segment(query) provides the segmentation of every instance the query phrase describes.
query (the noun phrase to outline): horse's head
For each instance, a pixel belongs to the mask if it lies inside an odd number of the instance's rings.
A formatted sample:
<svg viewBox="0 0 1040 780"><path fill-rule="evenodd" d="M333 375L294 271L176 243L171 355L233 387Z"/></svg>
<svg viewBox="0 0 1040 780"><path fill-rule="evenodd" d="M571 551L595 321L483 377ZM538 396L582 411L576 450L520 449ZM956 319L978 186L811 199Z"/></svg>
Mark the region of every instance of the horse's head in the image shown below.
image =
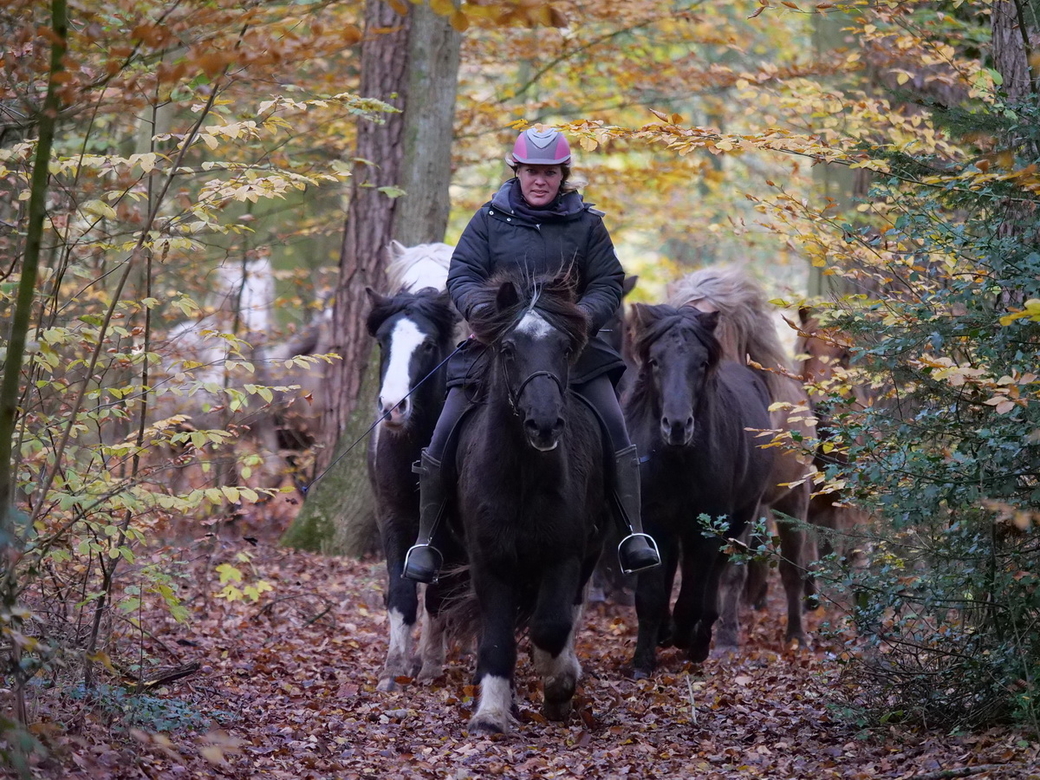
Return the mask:
<svg viewBox="0 0 1040 780"><path fill-rule="evenodd" d="M367 331L379 342L381 354L378 412L383 419L383 425L393 430L404 428L412 418L415 407L414 390L437 366L447 353L457 316L446 293L427 288L414 292L403 291L391 297L381 295L369 288L365 289L372 307L367 320Z"/></svg>
<svg viewBox="0 0 1040 780"><path fill-rule="evenodd" d="M799 312L800 325L796 352L803 356L802 377L806 385L822 388L833 384L837 374L849 369L851 361L851 349L847 337L835 328L826 326L821 322L820 317L807 307L800 307Z"/></svg>
<svg viewBox="0 0 1040 780"><path fill-rule="evenodd" d="M667 305L635 304L631 318L634 355L639 366L639 374L633 397L644 399L659 417L661 437L667 445L681 447L689 445L694 438L696 409L712 373L722 357L722 349L714 334L719 318L718 312L703 312L688 306L678 308Z"/></svg>
<svg viewBox="0 0 1040 780"><path fill-rule="evenodd" d="M522 425L523 433L529 445L538 451L552 451L558 446L565 424L565 406L570 367L585 346L588 330L587 316L576 304L573 287L567 279L537 280L522 286L512 279L494 280L482 291L483 295L471 316L470 324L475 336L488 346L493 356L489 390L494 398L496 390L505 398Z"/></svg>

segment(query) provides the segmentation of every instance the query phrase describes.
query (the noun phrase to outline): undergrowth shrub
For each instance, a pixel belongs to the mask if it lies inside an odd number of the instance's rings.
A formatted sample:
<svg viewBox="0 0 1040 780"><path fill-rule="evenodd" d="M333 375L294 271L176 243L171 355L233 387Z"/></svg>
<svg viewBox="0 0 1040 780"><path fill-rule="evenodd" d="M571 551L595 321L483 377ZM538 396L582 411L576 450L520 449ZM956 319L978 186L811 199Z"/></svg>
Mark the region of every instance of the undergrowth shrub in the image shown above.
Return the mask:
<svg viewBox="0 0 1040 780"><path fill-rule="evenodd" d="M894 717L940 727L973 727L1009 720L1024 722L1040 733L1036 703L1040 665L1040 535L1040 378L1040 242L1036 228L1040 124L1036 108L992 102L971 109L938 111L948 133L963 144L961 156L918 158L904 151L872 150L884 162L858 224L844 224L842 241L830 245L853 293L843 296L824 316L854 343L852 370L830 388L826 405L832 462L825 470L874 513L869 566L845 572L848 601L864 644L852 657L847 676L857 702L888 721ZM867 388L872 399L865 407L850 403L849 384Z"/></svg>

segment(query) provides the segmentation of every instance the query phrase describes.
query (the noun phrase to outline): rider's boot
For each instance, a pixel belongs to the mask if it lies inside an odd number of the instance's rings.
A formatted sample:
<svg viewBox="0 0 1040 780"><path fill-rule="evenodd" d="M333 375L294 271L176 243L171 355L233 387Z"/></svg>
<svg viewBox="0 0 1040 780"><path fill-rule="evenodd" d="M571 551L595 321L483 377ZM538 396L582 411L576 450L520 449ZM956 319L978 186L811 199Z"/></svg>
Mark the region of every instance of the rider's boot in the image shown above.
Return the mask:
<svg viewBox="0 0 1040 780"><path fill-rule="evenodd" d="M635 444L615 452L615 489L614 493L615 515L622 533L626 534L618 546L618 559L623 572L629 574L658 566L661 562L660 554L655 540L642 531L639 463Z"/></svg>
<svg viewBox="0 0 1040 780"><path fill-rule="evenodd" d="M407 551L403 566L403 577L422 583L433 583L437 581L440 569L443 563L443 555L431 543L445 507L445 492L441 477L441 462L429 455L425 448L421 453L420 461L413 466L413 472L419 474L420 504L418 537L415 544Z"/></svg>

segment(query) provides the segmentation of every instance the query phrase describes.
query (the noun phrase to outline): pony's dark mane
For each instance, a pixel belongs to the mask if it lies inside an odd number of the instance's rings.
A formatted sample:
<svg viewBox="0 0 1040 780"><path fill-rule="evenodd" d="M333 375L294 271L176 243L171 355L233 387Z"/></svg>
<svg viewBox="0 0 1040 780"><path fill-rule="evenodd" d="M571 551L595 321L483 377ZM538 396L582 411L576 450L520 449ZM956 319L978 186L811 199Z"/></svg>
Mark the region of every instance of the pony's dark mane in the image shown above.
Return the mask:
<svg viewBox="0 0 1040 780"><path fill-rule="evenodd" d="M689 326L708 351L710 370L717 366L723 355L723 347L715 334L704 326L700 320L700 313L689 307L678 308L665 304L657 305L640 305L640 316L634 320L631 330L632 336L632 349L639 366L639 372L635 383L632 388L632 403L639 408L648 408L649 397L653 387L649 379L647 364L649 348L655 342L668 330L678 324Z"/></svg>
<svg viewBox="0 0 1040 780"><path fill-rule="evenodd" d="M534 309L554 328L566 334L574 346L574 353L578 355L588 340L588 317L577 303L573 280L569 275L551 278L541 277L519 280L508 274L496 274L474 292L469 324L474 335L483 343L490 344L499 340L516 326L527 311ZM519 299L515 304L499 308L499 292L505 283L514 283Z"/></svg>
<svg viewBox="0 0 1040 780"><path fill-rule="evenodd" d="M369 331L373 333L378 329L379 325L394 315L404 312L414 313L424 317L432 322L436 328L438 335L450 335L457 319L457 315L446 293L430 288L425 288L414 292L402 290L392 297L386 298L374 305L367 318L366 324Z"/></svg>

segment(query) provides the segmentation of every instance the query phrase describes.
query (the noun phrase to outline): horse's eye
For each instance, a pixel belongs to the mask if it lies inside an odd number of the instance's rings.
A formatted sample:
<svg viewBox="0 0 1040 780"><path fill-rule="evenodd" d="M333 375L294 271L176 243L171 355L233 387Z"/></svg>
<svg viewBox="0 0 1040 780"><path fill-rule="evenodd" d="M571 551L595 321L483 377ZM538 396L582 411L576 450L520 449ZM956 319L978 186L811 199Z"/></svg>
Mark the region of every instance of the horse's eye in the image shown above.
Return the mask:
<svg viewBox="0 0 1040 780"><path fill-rule="evenodd" d="M647 364L650 368L655 369L657 368L659 364L656 358L650 358L647 362Z"/></svg>
<svg viewBox="0 0 1040 780"><path fill-rule="evenodd" d="M421 347L424 351L429 352L433 351L435 348L435 344L431 341L424 341Z"/></svg>

